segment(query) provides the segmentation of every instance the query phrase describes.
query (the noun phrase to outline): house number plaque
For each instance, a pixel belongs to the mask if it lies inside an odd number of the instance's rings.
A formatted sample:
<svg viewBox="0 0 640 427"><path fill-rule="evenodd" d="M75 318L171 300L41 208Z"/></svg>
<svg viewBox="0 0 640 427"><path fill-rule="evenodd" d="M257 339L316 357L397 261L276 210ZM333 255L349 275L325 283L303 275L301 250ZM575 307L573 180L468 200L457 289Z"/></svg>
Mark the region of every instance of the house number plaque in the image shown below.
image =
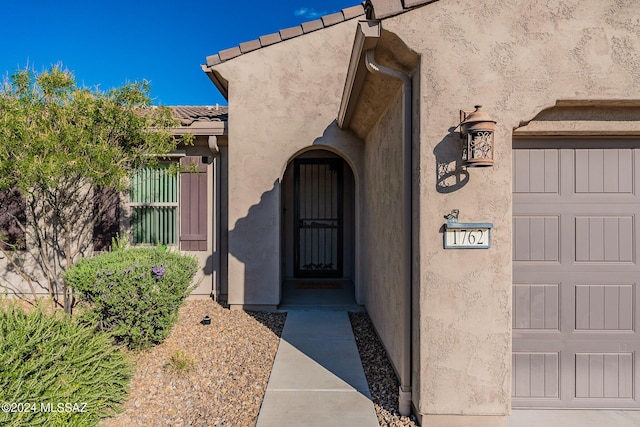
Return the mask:
<svg viewBox="0 0 640 427"><path fill-rule="evenodd" d="M491 240L491 229L494 225L490 223L458 223L450 222L445 224L444 237L444 249L485 249L490 248Z"/></svg>

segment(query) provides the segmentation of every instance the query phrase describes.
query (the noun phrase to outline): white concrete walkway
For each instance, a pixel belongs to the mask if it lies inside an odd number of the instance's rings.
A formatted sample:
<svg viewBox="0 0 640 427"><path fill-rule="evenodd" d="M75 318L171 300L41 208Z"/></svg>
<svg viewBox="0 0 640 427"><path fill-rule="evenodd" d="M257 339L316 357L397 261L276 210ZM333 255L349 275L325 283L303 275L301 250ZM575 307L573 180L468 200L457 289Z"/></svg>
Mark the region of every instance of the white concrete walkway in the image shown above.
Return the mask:
<svg viewBox="0 0 640 427"><path fill-rule="evenodd" d="M379 427L347 312L341 311L289 311L286 321L257 423L257 427L283 427L287 426L322 427Z"/></svg>

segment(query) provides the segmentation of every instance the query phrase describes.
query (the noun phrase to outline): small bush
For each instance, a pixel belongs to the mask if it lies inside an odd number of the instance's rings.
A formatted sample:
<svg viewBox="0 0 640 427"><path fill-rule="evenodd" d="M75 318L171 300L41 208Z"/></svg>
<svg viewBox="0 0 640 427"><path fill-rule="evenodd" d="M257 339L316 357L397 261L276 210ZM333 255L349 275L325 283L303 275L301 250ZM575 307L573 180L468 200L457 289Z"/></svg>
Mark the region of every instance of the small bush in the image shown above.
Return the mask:
<svg viewBox="0 0 640 427"><path fill-rule="evenodd" d="M3 409L0 413L0 425L17 426L93 426L101 419L115 414L126 397L128 384L132 371L122 352L112 345L113 337L81 324L61 313L46 314L39 308L26 312L14 305L0 309L0 400L3 404Z"/></svg>
<svg viewBox="0 0 640 427"><path fill-rule="evenodd" d="M164 366L175 372L186 372L191 370L194 366L194 361L192 356L180 350L175 350L169 357L168 361Z"/></svg>
<svg viewBox="0 0 640 427"><path fill-rule="evenodd" d="M193 258L161 248L134 248L119 250L80 260L65 273L65 279L70 287L78 292L80 300L89 304L88 311L82 315L84 319L97 325L100 329L110 331L117 340L132 349L143 348L160 343L164 340L177 320L178 309L192 289L191 285L193 277L197 269L197 261Z"/></svg>

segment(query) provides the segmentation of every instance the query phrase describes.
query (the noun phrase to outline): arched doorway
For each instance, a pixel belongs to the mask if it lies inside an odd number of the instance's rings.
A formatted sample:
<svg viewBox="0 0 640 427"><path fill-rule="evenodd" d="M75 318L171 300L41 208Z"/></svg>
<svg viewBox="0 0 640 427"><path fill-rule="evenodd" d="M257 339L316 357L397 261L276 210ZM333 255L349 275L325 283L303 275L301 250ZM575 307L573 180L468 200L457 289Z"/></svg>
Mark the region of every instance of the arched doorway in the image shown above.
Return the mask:
<svg viewBox="0 0 640 427"><path fill-rule="evenodd" d="M282 192L282 223L283 273L282 304L335 305L346 305L355 304L354 292L355 252L355 180L350 166L338 155L328 150L314 149L299 155L289 163L283 177Z"/></svg>

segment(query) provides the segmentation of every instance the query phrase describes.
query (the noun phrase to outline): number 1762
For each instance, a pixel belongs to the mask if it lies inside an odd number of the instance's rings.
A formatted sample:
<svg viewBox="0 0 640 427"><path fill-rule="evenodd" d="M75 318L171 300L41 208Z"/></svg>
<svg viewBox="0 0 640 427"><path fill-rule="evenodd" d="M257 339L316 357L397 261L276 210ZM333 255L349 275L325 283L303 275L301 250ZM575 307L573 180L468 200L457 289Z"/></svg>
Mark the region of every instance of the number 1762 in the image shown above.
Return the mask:
<svg viewBox="0 0 640 427"><path fill-rule="evenodd" d="M474 229L452 228L446 230L446 243L448 247L488 247L489 243L488 229Z"/></svg>

